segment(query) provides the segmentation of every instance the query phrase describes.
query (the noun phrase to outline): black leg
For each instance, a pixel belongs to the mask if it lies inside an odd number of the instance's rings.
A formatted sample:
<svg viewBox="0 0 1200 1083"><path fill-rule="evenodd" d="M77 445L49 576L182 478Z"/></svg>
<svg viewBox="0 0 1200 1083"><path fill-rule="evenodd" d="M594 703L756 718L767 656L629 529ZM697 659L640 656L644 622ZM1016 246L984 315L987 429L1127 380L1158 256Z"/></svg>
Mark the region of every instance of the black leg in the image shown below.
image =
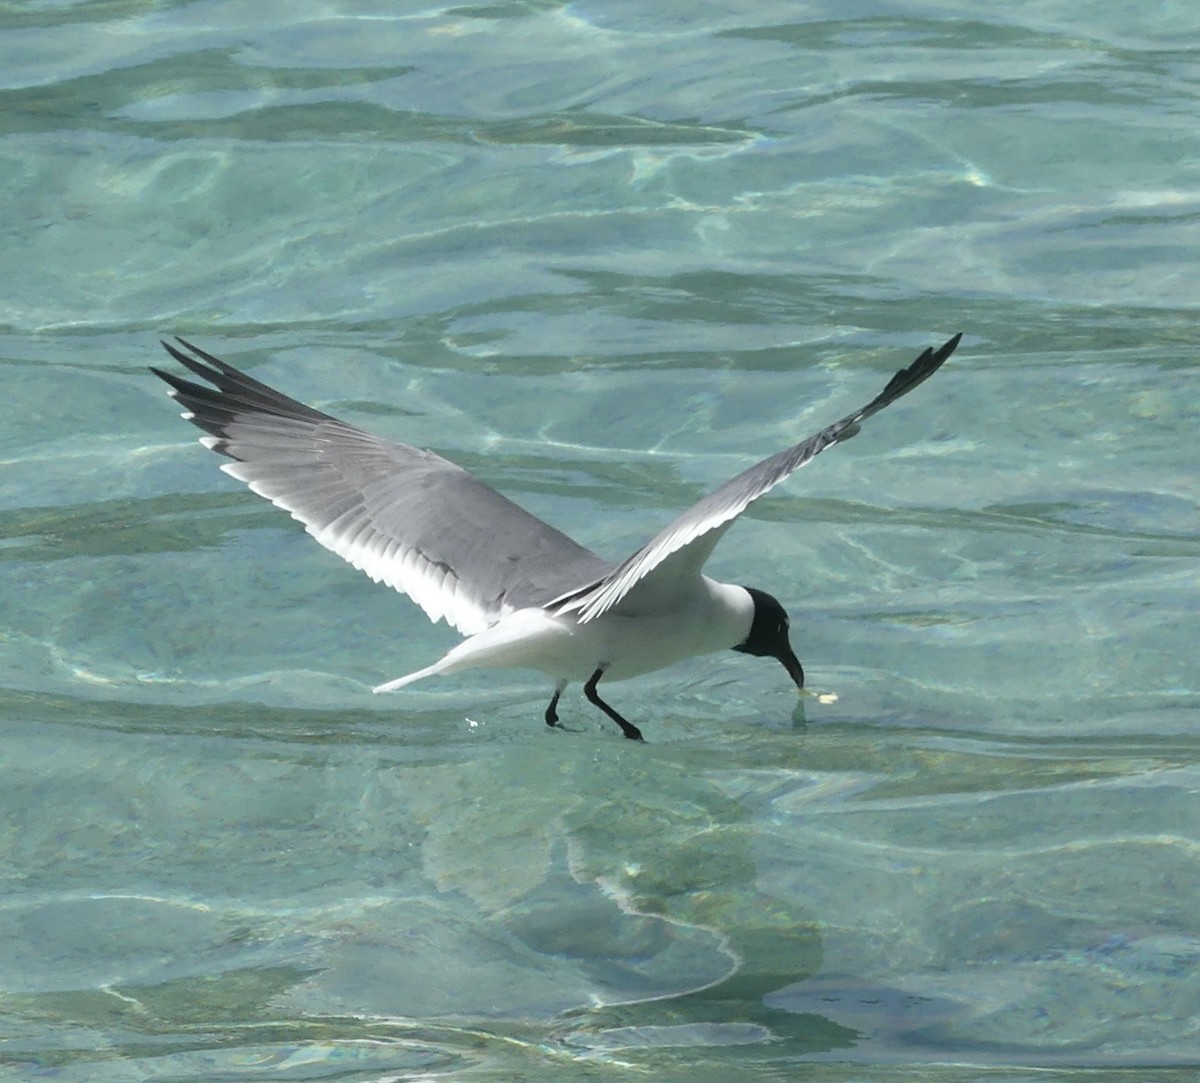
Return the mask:
<svg viewBox="0 0 1200 1083"><path fill-rule="evenodd" d="M558 725L557 705L562 693L566 687L567 681L561 680L557 682L553 695L546 709L544 717L547 725L553 727Z"/></svg>
<svg viewBox="0 0 1200 1083"><path fill-rule="evenodd" d="M603 667L595 671L584 687L585 695L589 701L598 707L614 721L619 725L625 738L640 741L644 739L639 729L630 723L599 697L596 686L604 672Z"/></svg>

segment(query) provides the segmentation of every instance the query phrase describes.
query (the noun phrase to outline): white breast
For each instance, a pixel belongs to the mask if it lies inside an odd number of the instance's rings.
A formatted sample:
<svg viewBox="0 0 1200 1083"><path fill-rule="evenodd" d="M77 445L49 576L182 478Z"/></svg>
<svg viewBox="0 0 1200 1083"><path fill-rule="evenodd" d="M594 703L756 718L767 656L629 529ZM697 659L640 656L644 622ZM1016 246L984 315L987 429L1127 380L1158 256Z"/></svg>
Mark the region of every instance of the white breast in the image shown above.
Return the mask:
<svg viewBox="0 0 1200 1083"><path fill-rule="evenodd" d="M605 680L620 680L656 670L683 659L733 647L747 639L753 617L753 601L745 589L701 577L700 587L681 604L667 611L627 613L615 609L581 625L572 613L554 617L538 607L518 610L455 647L433 665L379 687L376 691L390 691L429 676L470 668L530 668L560 680L587 681L597 669L605 669Z"/></svg>

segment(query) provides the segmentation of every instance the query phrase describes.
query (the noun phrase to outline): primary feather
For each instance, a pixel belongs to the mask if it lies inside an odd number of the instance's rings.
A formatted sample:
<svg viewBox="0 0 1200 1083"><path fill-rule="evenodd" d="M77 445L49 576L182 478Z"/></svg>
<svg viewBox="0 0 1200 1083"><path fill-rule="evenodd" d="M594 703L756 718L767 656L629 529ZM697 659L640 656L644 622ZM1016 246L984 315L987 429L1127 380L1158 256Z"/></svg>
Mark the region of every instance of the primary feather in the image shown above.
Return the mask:
<svg viewBox="0 0 1200 1083"><path fill-rule="evenodd" d="M317 541L369 575L415 600L433 621L444 619L464 635L477 633L518 608L541 604L562 592L606 574L611 565L439 455L376 436L302 404L180 339L181 349L164 341L165 349L184 366L213 385L209 388L160 369L152 370L171 387L171 394L186 410L184 417L211 435L202 442L235 461L221 468L296 518Z"/></svg>

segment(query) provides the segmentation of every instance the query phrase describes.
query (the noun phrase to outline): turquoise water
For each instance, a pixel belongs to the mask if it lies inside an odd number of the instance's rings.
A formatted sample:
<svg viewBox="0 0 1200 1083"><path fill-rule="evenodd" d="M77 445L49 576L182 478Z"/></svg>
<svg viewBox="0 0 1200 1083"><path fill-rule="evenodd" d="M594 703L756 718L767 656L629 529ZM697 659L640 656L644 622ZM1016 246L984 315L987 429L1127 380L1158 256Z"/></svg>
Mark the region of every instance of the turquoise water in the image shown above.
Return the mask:
<svg viewBox="0 0 1200 1083"><path fill-rule="evenodd" d="M1200 783L1196 259L1200 247L1199 8L1185 3L649 3L508 1L453 8L345 0L48 2L0 3L0 557L0 1078L83 1081L432 1080L1185 1081L1200 1063ZM767 587L788 605L810 684L841 697L793 722L795 696L779 666L727 652L609 689L650 743L633 748L571 689L557 735L541 724L548 683L523 672L439 681L380 698L369 687L434 660L456 637L314 544L293 522L220 473L145 366L164 361L156 338L179 333L325 410L451 457L607 557L619 559L710 486L861 404L920 349L962 329L965 343L938 376L754 507L715 553L713 575Z"/></svg>

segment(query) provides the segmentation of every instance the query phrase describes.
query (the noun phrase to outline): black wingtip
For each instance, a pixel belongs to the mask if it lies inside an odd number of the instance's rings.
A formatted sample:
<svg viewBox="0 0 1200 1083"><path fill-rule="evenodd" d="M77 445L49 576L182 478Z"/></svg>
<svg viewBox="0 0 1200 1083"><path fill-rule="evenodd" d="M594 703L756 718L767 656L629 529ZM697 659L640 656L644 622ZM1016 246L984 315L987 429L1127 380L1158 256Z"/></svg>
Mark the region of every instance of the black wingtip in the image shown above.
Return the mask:
<svg viewBox="0 0 1200 1083"><path fill-rule="evenodd" d="M150 365L151 372L166 382L176 396L196 414L193 423L216 435L222 435L203 419L214 410L220 410L224 422L229 414L236 412L265 414L309 421L335 420L328 415L309 407L258 381L180 336L173 336L174 342L160 338L160 344L170 357L206 383L199 384Z"/></svg>
<svg viewBox="0 0 1200 1083"><path fill-rule="evenodd" d="M927 348L907 367L897 372L879 395L864 411L864 416L869 416L911 391L940 368L956 349L964 335L960 331L937 349Z"/></svg>
<svg viewBox="0 0 1200 1083"><path fill-rule="evenodd" d="M208 352L202 349L180 336L174 336L176 341L194 355L226 374L235 374L242 375L239 371ZM170 346L166 347L174 353Z"/></svg>
<svg viewBox="0 0 1200 1083"><path fill-rule="evenodd" d="M160 344L169 355L178 361L184 362L186 359L176 347L164 339L160 339Z"/></svg>
<svg viewBox="0 0 1200 1083"><path fill-rule="evenodd" d="M176 337L176 341L191 353L186 353L170 342L160 338L160 343L164 349L172 358L194 374L209 382L219 384L220 375L241 375L218 359L199 349L182 338ZM178 389L179 385L166 375L158 373L170 384Z"/></svg>

